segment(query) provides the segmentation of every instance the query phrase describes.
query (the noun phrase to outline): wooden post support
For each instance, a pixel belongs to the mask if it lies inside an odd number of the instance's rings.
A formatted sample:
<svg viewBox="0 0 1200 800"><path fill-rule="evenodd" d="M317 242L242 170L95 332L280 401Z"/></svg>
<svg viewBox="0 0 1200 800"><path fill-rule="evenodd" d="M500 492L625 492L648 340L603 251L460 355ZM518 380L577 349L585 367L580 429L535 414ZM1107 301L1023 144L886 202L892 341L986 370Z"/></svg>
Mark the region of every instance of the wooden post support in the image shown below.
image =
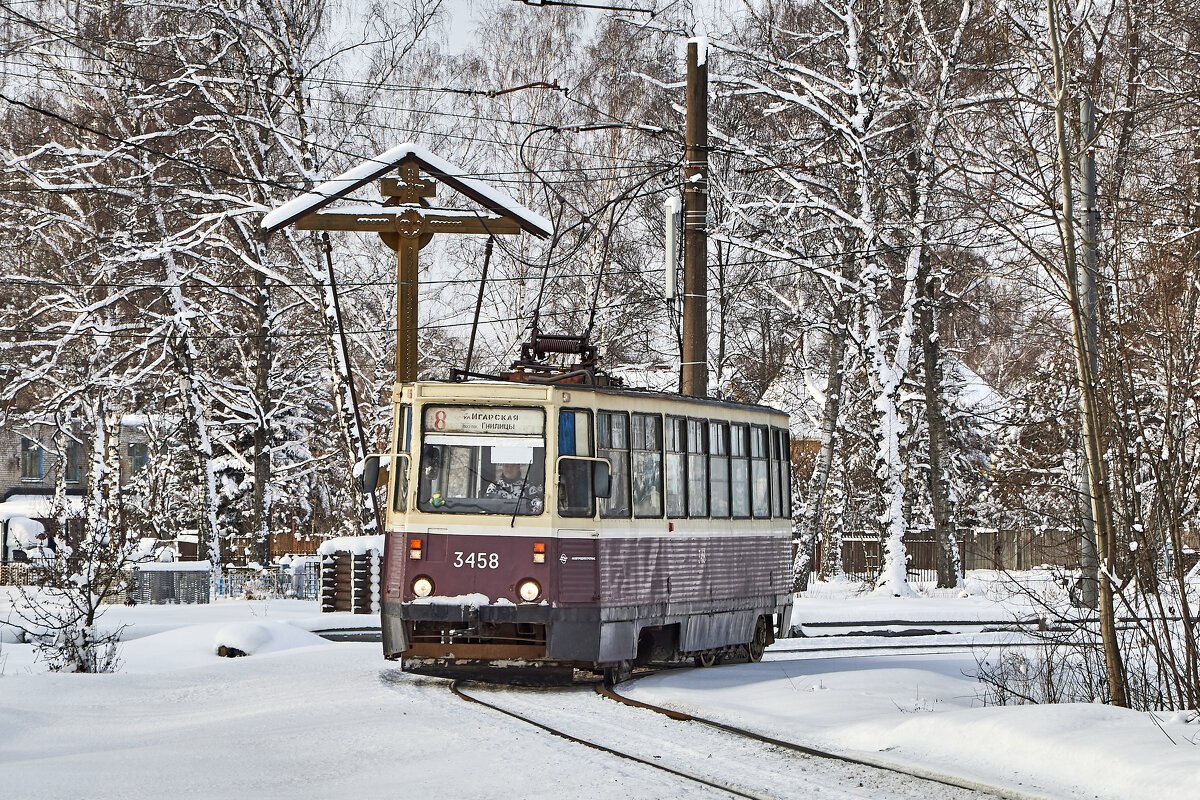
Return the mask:
<svg viewBox="0 0 1200 800"><path fill-rule="evenodd" d="M295 223L298 230L322 230L376 232L397 255L396 366L395 371L397 384L417 381L419 360L417 331L418 327L419 251L438 233L513 235L521 232L521 224L514 219L485 212L476 213L452 209L429 208L427 198L435 197L436 183L422 179L417 158L401 161L397 169L398 177L381 179L380 191L386 202L376 210L320 211L299 218Z"/></svg>

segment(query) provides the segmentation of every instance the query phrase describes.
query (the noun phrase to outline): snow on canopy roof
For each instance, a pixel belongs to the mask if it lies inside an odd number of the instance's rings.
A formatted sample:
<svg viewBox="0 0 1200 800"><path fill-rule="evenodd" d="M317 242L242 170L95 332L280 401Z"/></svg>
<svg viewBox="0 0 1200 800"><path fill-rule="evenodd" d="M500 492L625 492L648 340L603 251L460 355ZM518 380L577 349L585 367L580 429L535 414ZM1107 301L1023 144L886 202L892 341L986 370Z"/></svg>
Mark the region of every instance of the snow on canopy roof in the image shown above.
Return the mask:
<svg viewBox="0 0 1200 800"><path fill-rule="evenodd" d="M384 535L365 535L363 536L352 536L336 537L325 540L318 548L318 554L324 556L333 554L337 552L350 552L356 555L363 555L372 550L382 553L384 549Z"/></svg>
<svg viewBox="0 0 1200 800"><path fill-rule="evenodd" d="M0 503L0 520L6 520L18 517L22 517L30 519L48 519L54 517L53 504L53 495L28 495L20 494L12 496ZM66 502L68 513L75 515L83 514L83 498L79 496L66 496Z"/></svg>
<svg viewBox="0 0 1200 800"><path fill-rule="evenodd" d="M39 547L40 541L44 535L45 529L41 522L22 517L16 517L9 521L9 539L8 544L10 548L31 550Z"/></svg>
<svg viewBox="0 0 1200 800"><path fill-rule="evenodd" d="M514 219L523 230L541 238L552 235L552 227L549 221L519 204L503 192L466 175L462 169L415 143L404 143L358 165L302 195L269 212L260 225L267 233L271 233L325 207L330 203L347 195L367 183L381 177L407 159L415 159L425 172L500 215Z"/></svg>

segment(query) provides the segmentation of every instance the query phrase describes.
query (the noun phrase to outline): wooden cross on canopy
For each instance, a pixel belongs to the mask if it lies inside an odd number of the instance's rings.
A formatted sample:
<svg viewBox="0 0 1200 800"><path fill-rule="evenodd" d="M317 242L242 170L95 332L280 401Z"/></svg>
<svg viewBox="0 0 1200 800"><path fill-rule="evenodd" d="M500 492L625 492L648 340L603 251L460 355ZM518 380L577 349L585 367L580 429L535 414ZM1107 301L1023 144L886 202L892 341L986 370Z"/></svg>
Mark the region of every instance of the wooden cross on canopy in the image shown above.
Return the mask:
<svg viewBox="0 0 1200 800"><path fill-rule="evenodd" d="M552 233L550 222L513 201L506 194L465 175L461 169L417 145L408 142L367 161L265 215L261 228L268 234L294 223L299 230L376 232L397 255L396 383L413 382L417 376L418 253L438 233L512 235L525 231L543 239ZM487 211L477 211L430 207L426 198L435 197L437 181L443 183L484 206ZM380 177L383 205L361 203L324 212L320 209ZM398 172L397 178L381 177L394 169ZM436 180L421 180L422 170Z"/></svg>

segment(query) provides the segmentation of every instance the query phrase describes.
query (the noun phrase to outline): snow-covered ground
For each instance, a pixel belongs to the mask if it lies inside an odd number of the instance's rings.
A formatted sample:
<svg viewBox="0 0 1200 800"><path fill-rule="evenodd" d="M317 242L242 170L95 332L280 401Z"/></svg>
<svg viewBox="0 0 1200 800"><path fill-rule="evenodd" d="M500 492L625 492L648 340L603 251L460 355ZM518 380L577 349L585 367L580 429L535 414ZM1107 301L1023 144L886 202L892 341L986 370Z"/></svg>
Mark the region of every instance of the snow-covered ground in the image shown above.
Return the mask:
<svg viewBox="0 0 1200 800"><path fill-rule="evenodd" d="M373 643L331 643L311 630L371 624L371 617L318 614L314 602L278 601L222 601L208 606L121 606L110 608L105 624L126 626L119 673L106 675L47 674L28 646L0 636L0 794L12 798L216 796L292 797L407 796L476 797L613 797L722 796L720 792L686 787L667 775L578 746L453 698L442 681L401 674ZM1183 715L1150 715L1095 705L982 707L980 686L970 677L978 657L969 650L877 652L805 652L836 629L811 623L908 620L1001 622L1034 611L989 575L979 575L964 598L953 592L922 598L894 598L858 593L848 586L818 585L796 601L796 616L809 638L777 643L763 663L661 673L622 686L622 694L865 759L1003 787L1020 797L1193 798L1200 790L1200 724ZM812 766L792 781L780 776L766 793L774 797L812 797ZM248 651L248 658L221 659L213 652L220 643ZM871 796L833 783L822 796ZM663 737L693 737L678 723L662 726ZM936 638L937 643L980 635L969 631ZM631 711L610 702L614 716ZM0 594L0 620L8 612Z"/></svg>

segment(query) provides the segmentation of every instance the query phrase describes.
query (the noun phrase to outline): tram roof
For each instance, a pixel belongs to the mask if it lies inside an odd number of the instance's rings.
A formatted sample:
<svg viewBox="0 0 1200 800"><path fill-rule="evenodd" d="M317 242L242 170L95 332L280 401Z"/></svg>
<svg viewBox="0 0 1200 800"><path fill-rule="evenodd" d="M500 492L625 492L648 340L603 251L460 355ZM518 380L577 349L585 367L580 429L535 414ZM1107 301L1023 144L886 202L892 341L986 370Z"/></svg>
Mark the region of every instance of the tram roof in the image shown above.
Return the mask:
<svg viewBox="0 0 1200 800"><path fill-rule="evenodd" d="M770 406L696 397L652 390L626 387L610 387L585 384L547 383L495 380L475 380L470 382L427 381L405 384L403 388L414 387L423 399L448 399L457 394L469 395L485 389L487 399L499 401L551 401L555 391L573 393L586 391L596 394L648 400L767 413L788 418L787 412Z"/></svg>

